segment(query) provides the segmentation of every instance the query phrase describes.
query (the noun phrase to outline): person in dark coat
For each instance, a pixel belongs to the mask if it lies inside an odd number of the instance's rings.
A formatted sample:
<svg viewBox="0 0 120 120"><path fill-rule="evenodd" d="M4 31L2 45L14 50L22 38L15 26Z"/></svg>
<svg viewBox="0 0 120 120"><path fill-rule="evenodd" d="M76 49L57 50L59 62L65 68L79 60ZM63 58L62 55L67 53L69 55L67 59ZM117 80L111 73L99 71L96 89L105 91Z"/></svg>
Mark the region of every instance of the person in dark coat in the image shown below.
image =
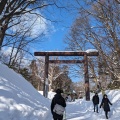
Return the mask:
<svg viewBox="0 0 120 120"><path fill-rule="evenodd" d="M58 104L62 106L62 107L66 107L66 103L64 98L62 97L61 92L62 92L59 88L58 90L57 88L56 93L52 100L51 105L51 112L53 116L53 119L56 120L63 120L63 115L56 114L53 110L55 105Z"/></svg>
<svg viewBox="0 0 120 120"><path fill-rule="evenodd" d="M112 105L112 104L107 97L107 96L108 95L104 94L102 101L100 105L100 109L102 106L105 112L106 119L108 119L108 112L110 111L110 107L109 104Z"/></svg>
<svg viewBox="0 0 120 120"><path fill-rule="evenodd" d="M97 93L96 92L92 99L94 107L94 113L96 109L97 114L98 112L98 107L99 101L99 97Z"/></svg>

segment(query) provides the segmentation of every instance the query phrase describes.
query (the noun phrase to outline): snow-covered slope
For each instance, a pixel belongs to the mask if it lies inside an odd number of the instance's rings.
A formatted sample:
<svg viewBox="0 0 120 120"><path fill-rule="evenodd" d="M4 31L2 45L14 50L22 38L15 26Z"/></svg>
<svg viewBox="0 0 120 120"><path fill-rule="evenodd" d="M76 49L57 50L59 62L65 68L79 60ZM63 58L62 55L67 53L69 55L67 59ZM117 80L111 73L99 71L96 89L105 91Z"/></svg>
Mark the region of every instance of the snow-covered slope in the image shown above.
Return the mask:
<svg viewBox="0 0 120 120"><path fill-rule="evenodd" d="M6 66L2 64L0 64L0 120L46 120L46 118L49 112L50 112L49 109L50 101L42 96L42 95L38 93L34 87L19 74L18 74L11 69Z"/></svg>

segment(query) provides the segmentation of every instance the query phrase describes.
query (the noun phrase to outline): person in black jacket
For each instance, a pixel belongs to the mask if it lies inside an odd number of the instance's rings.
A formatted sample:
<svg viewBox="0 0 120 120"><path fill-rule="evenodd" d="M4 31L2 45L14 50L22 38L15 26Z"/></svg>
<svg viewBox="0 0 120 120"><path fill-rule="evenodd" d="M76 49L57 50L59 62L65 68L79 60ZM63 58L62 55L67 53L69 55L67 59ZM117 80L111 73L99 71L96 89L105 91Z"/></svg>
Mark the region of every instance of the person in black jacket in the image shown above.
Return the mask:
<svg viewBox="0 0 120 120"><path fill-rule="evenodd" d="M96 92L92 99L94 107L94 113L96 109L97 114L98 112L98 107L99 101L99 97L97 93Z"/></svg>
<svg viewBox="0 0 120 120"><path fill-rule="evenodd" d="M63 98L61 94L62 92L59 88L58 90L57 88L56 93L52 100L51 105L51 112L53 116L53 119L56 120L63 120L63 115L60 115L54 112L53 110L56 104L63 106L61 107L66 107L66 103L64 98Z"/></svg>
<svg viewBox="0 0 120 120"><path fill-rule="evenodd" d="M106 119L108 119L108 112L110 111L110 107L109 104L112 105L112 104L107 97L107 96L108 95L104 94L102 101L100 105L100 109L102 106L105 112Z"/></svg>

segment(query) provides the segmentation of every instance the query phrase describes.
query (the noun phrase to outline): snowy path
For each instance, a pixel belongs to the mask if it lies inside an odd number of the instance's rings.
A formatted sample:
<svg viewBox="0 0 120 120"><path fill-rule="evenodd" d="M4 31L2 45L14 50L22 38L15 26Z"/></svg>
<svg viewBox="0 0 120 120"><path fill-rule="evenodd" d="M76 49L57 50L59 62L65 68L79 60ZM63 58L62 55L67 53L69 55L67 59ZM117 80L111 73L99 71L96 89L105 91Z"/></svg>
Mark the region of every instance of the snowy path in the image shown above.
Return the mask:
<svg viewBox="0 0 120 120"><path fill-rule="evenodd" d="M99 109L99 113L93 112L93 106L91 102L92 101L86 101L80 100L82 101L78 100L77 102L71 102L67 103L66 112L66 119L69 120L106 120L103 109L101 109L103 108ZM112 120L112 118L109 118L109 120ZM112 116L110 115L111 113L110 111L109 115Z"/></svg>
<svg viewBox="0 0 120 120"><path fill-rule="evenodd" d="M99 113L93 112L93 106L91 102L92 101L78 100L74 102L71 102L67 103L66 112L66 119L64 120L106 120L103 109L101 109L103 108L99 109ZM113 116L113 109L111 106L111 112L109 114L109 118L110 116L109 120L117 120L119 119L114 119ZM52 117L50 110L49 111L48 115L45 120L53 120ZM118 117L117 115L116 117Z"/></svg>

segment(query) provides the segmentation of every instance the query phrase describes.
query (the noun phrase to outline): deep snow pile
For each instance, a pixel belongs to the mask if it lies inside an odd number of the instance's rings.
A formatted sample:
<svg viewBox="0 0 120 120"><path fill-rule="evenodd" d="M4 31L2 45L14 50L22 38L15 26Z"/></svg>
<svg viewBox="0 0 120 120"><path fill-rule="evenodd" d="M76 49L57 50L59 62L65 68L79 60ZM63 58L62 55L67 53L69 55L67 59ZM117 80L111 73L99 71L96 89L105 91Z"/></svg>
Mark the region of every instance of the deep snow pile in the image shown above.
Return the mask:
<svg viewBox="0 0 120 120"><path fill-rule="evenodd" d="M47 116L48 118L50 104L50 100L45 98L34 89L32 85L27 81L19 74L18 74L11 69L6 66L2 64L0 64L0 120L46 120Z"/></svg>

